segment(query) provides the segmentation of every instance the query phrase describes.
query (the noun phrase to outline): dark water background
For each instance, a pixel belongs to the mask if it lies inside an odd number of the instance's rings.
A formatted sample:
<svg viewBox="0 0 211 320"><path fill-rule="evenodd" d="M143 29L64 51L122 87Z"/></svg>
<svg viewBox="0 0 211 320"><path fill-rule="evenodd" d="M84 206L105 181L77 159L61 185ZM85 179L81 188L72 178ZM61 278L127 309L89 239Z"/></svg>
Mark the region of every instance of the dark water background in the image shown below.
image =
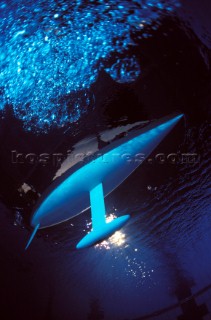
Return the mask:
<svg viewBox="0 0 211 320"><path fill-rule="evenodd" d="M154 319L162 319L174 320L184 312L187 319L202 319L190 297L211 284L211 258L210 161L209 122L210 118L211 90L210 51L211 47L210 22L211 7L208 1L184 1L179 9L176 16L164 18L158 30L151 31L152 37L141 40L134 54L140 58L141 76L132 84L120 84L113 81L109 75L102 70L92 88L95 98L95 108L83 117L67 131L55 130L47 134L39 135L24 131L21 123L8 108L0 127L1 147L0 180L1 209L0 240L0 311L1 319L65 319L84 320L91 309L91 301L98 299L97 305L103 310L106 319L134 319L174 305L173 309L155 316ZM185 119L172 132L155 152L174 153L195 153L198 159L193 163L146 162L114 192L106 198L107 213L118 215L130 213L133 217L125 228L121 231L126 241L120 246L110 243L76 252L75 246L88 229L86 225L91 220L89 212L59 226L39 231L29 251L23 252L30 230L28 223L33 201L37 198L35 191L21 197L17 190L24 181L41 193L51 181L56 171L54 166L15 165L11 163L11 149L26 153L31 151L33 144L33 152L64 152L81 139L91 134L95 135L104 130L133 122L155 119L179 110L185 114ZM211 290L206 290L195 298L195 303L199 306L205 303L204 313L211 312ZM183 301L177 307L178 301ZM189 317L187 312L191 308Z"/></svg>

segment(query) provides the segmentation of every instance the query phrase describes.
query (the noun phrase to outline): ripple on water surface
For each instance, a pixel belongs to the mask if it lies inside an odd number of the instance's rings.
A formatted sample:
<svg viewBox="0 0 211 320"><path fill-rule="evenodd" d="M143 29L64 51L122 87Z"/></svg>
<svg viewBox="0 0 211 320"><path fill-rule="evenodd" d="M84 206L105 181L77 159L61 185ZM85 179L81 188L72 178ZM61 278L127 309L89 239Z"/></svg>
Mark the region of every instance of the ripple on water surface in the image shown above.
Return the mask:
<svg viewBox="0 0 211 320"><path fill-rule="evenodd" d="M0 27L3 31L0 37L0 76L2 96L0 102L0 109L4 110L5 104L12 104L15 116L24 122L25 129L29 130L46 131L52 126L60 126L77 121L89 108L90 100L84 105L84 100L90 87L96 80L100 70L105 69L115 81L122 83L134 81L140 74L140 68L135 56L128 54L128 48L134 45L131 39L131 32L139 32L140 38L150 36L150 25L154 30L158 26L163 15L170 14L179 4L178 0L159 1L155 0L123 1L85 1L81 0L69 1L40 0L36 1L23 0L19 1L12 0L0 2ZM60 99L73 93L78 93L78 99ZM109 62L112 55L116 56L116 61ZM119 53L123 58L118 58Z"/></svg>

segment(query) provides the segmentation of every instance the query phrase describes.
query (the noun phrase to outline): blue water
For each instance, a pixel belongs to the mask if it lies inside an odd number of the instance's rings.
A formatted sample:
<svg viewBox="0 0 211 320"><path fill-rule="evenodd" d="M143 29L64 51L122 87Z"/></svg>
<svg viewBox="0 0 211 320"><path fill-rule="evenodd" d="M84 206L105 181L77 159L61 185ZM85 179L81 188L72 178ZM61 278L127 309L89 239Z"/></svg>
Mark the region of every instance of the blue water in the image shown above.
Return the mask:
<svg viewBox="0 0 211 320"><path fill-rule="evenodd" d="M18 2L12 1L2 1L0 5L0 28L3 32L0 38L0 80L3 94L0 103L0 110L4 110L6 104L12 105L15 116L23 121L25 129L29 131L46 132L52 127L62 127L70 123L74 123L93 106L93 99L90 90L91 86L96 80L101 70L105 70L115 81L122 83L134 81L140 76L141 72L137 57L127 51L135 45L130 35L137 31L139 39L150 36L150 29L154 30L158 27L163 16L171 14L179 4L178 0L159 1L155 0L125 1L66 1L40 0L36 1L22 0Z"/></svg>
<svg viewBox="0 0 211 320"><path fill-rule="evenodd" d="M137 1L116 1L117 5L123 4L124 8L115 9L112 1L81 4L73 1L62 17L65 2L53 1L42 2L14 1L1 2L1 28L5 29L1 37L0 70L2 118L0 129L1 148L0 161L0 250L0 290L1 312L6 319L86 320L91 308L91 300L96 298L107 320L135 319L173 305L173 309L149 318L159 320L175 320L183 313L181 301L189 298L211 283L211 255L210 158L209 124L211 97L210 91L210 37L207 29L211 30L209 8L197 0L181 0L182 7L177 9L177 3L172 1L141 1L142 9ZM97 246L81 251L75 249L76 244L91 228L90 211L63 224L38 232L29 250L23 252L31 231L28 223L31 211L27 203L31 201L24 192L20 195L19 187L25 182L41 193L47 187L59 168L11 164L11 149L20 152L66 152L82 138L94 139L94 148L102 129L108 131L138 121L159 118L176 110L185 113L184 122L179 125L156 151L160 153L196 153L198 161L193 163L159 164L151 155L151 161L145 163L114 192L105 199L108 219L127 214L131 214L131 220L121 231ZM205 304L211 316L211 289L194 298L197 305ZM73 126L68 134L49 135L49 130L63 126L67 128L70 122ZM131 50L131 29L140 38L137 51ZM183 24L174 19L177 10L182 10ZM17 125L14 119L6 114L8 107L15 112L15 118L20 120ZM105 81L98 81L101 72L105 72ZM190 320L199 320L196 315L194 310ZM91 116L83 121L84 114ZM205 27L202 17L207 17ZM84 52L88 53L81 63ZM91 41L84 37L90 35ZM112 23L107 22L108 15ZM98 90L92 90L95 84ZM119 18L120 12L124 19Z"/></svg>

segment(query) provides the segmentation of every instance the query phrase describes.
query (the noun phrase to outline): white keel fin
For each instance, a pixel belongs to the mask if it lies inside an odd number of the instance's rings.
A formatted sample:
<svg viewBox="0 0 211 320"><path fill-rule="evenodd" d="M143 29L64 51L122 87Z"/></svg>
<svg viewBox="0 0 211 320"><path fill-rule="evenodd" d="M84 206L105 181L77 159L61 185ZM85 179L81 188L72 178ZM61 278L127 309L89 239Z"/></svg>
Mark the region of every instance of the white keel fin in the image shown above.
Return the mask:
<svg viewBox="0 0 211 320"><path fill-rule="evenodd" d="M116 231L120 229L128 220L131 217L128 215L122 216L113 220L113 221L107 223L106 220L105 202L104 201L103 187L102 183L100 183L90 191L90 200L91 208L92 224L93 230L89 233L77 244L76 248L79 249L88 247L97 243L112 235Z"/></svg>

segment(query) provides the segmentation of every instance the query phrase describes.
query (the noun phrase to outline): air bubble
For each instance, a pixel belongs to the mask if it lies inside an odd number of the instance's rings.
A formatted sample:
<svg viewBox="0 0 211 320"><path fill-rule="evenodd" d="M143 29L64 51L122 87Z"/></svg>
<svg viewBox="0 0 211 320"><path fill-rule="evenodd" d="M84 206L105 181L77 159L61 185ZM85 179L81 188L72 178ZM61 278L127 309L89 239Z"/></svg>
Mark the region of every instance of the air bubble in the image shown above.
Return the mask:
<svg viewBox="0 0 211 320"><path fill-rule="evenodd" d="M148 37L150 33L149 25L158 25L162 15L171 13L179 2L175 0L161 1L154 0L146 1L141 0L136 2L130 0L126 1L112 0L92 2L88 3L84 0L75 0L68 3L62 0L58 2L54 0L39 0L35 1L27 0L12 0L2 3L0 12L1 16L0 25L2 32L0 39L1 50L0 59L0 80L3 90L0 107L3 110L6 103L13 106L15 116L22 121L25 129L40 132L47 132L52 127L61 127L79 120L84 113L94 106L85 102L86 92L96 80L101 69L105 68L112 78L119 83L133 82L142 74L139 65L135 56L125 56L132 44L131 33L135 31L142 32L140 37ZM125 57L121 59L116 59L115 63L108 65L111 54ZM72 93L75 97L70 101Z"/></svg>

